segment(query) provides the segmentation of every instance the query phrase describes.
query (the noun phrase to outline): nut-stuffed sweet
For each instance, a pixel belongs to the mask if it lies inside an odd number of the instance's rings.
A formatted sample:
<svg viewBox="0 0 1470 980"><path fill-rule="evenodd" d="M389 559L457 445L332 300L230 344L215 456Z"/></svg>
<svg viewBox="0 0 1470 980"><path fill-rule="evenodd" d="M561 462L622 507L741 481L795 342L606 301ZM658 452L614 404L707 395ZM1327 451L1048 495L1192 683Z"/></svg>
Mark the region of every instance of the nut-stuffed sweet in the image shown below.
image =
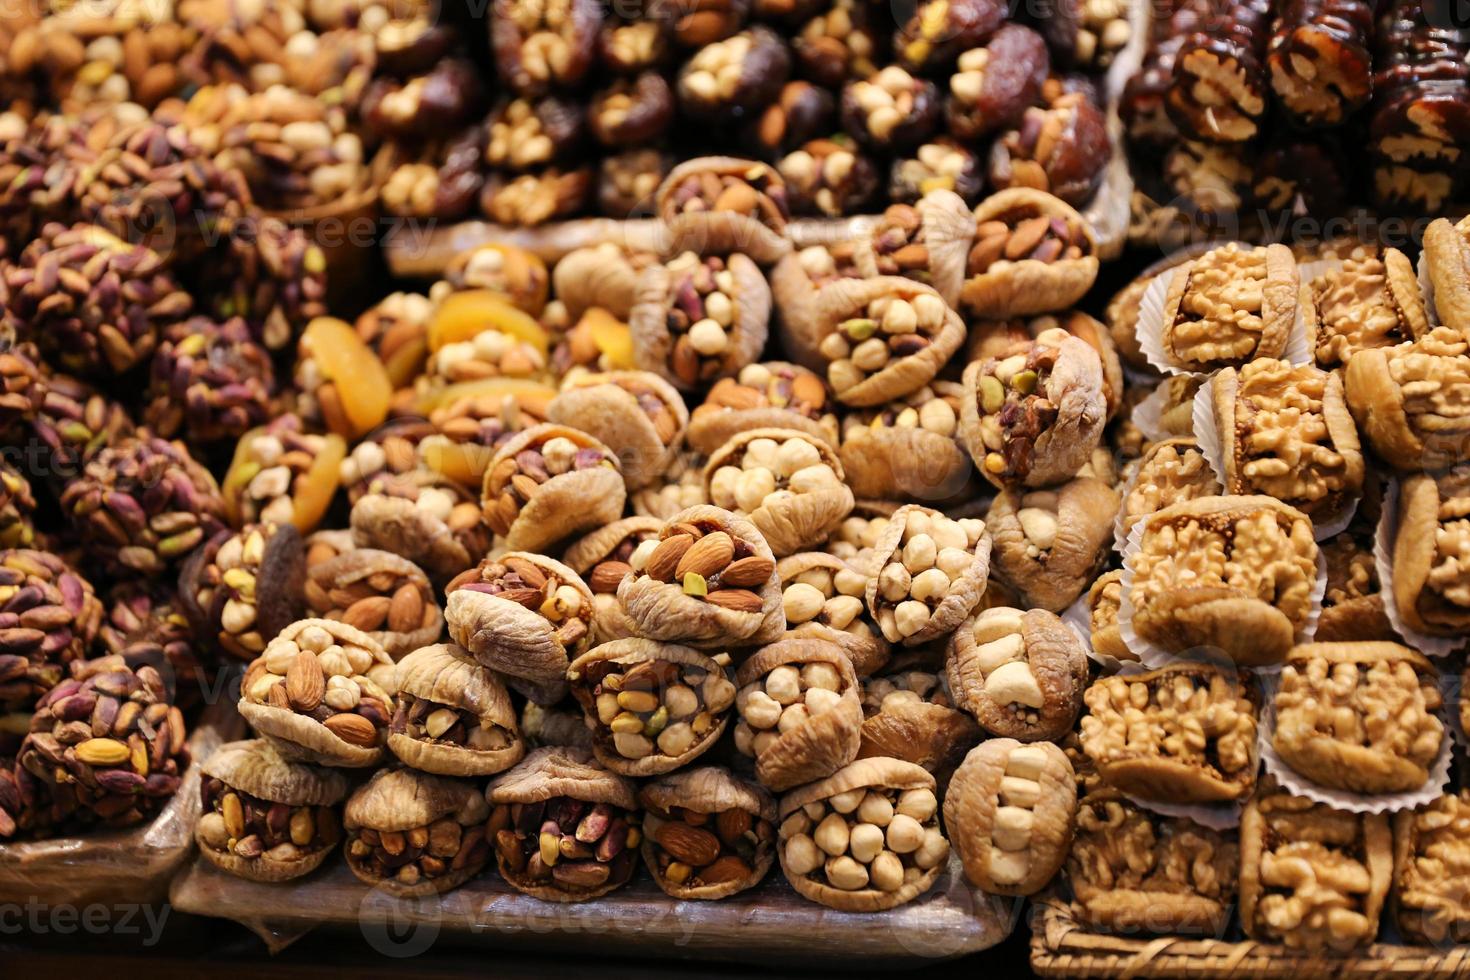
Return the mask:
<svg viewBox="0 0 1470 980"><path fill-rule="evenodd" d="M706 494L715 505L747 516L765 538L775 556L785 556L821 543L851 511L854 496L845 482L842 464L828 442L800 431L762 428L741 432L712 454L705 468Z"/></svg>
<svg viewBox="0 0 1470 980"><path fill-rule="evenodd" d="M942 786L967 752L982 738L981 730L973 718L957 706L942 675L922 669L901 669L862 680L862 707L864 716L858 758L890 758L916 764L932 773ZM922 666L922 656L916 660Z"/></svg>
<svg viewBox="0 0 1470 980"><path fill-rule="evenodd" d="M392 691L396 686L393 663L381 646L364 633L342 622L305 618L283 629L247 669L241 685L240 714L286 760L355 768L374 766L382 759L387 728L395 709Z"/></svg>
<svg viewBox="0 0 1470 980"><path fill-rule="evenodd" d="M1101 363L1096 350L1060 329L1051 329L1031 341L1018 342L1001 356L974 361L965 369L960 436L980 472L996 486L1040 487L1062 482L1076 474L1099 443L1106 420Z"/></svg>
<svg viewBox="0 0 1470 980"><path fill-rule="evenodd" d="M1253 666L1277 663L1306 629L1318 576L1318 553L1310 520L1297 510L1268 497L1204 497L1168 507L1141 520L1138 549L1124 561L1134 574L1127 600L1132 604L1132 628L1139 638L1173 654L1197 647L1218 648L1238 664Z"/></svg>
<svg viewBox="0 0 1470 980"><path fill-rule="evenodd" d="M994 738L971 750L952 777L944 799L944 817L951 841L963 864L967 880L988 893L1004 895L1031 895L1042 889L1062 867L1071 845L1077 808L1077 789L1072 767L1062 749L1050 743L1023 744L1011 738Z"/></svg>
<svg viewBox="0 0 1470 980"><path fill-rule="evenodd" d="M1323 607L1313 639L1318 642L1383 640L1396 641L1397 637L1386 614L1385 601L1392 601L1383 593L1377 570L1374 548L1378 515L1369 511L1378 509L1370 497L1355 516L1348 528L1320 543L1326 569L1326 585L1322 602Z"/></svg>
<svg viewBox="0 0 1470 980"><path fill-rule="evenodd" d="M453 644L435 644L417 649L399 661L396 672L398 687L395 712L390 723L387 746L400 760L416 769L441 775L474 777L498 773L519 762L526 749L518 733L516 715L505 687L497 676L474 659L465 649Z"/></svg>
<svg viewBox="0 0 1470 980"><path fill-rule="evenodd" d="M641 637L681 643L707 650L768 642L784 631L784 619L774 557L759 530L747 518L713 506L701 505L676 513L664 526L657 541L644 541L629 558L632 571L618 586L617 597Z"/></svg>
<svg viewBox="0 0 1470 980"><path fill-rule="evenodd" d="M1246 807L1240 825L1240 918L1248 937L1311 953L1343 953L1372 942L1377 935L1380 917L1393 875L1393 847L1388 815L1345 812L1295 796L1268 782Z"/></svg>
<svg viewBox="0 0 1470 980"><path fill-rule="evenodd" d="M493 808L488 827L500 874L514 889L547 901L578 902L600 897L627 883L637 868L637 848L643 837L635 784L600 767L586 748L547 746L530 753L517 767L493 780L484 794Z"/></svg>
<svg viewBox="0 0 1470 980"><path fill-rule="evenodd" d="M964 388L955 382L935 380L907 396L873 408L847 412L842 421L839 454L855 497L869 499L910 499L931 503L949 500L964 492L972 471L971 461L957 440Z"/></svg>
<svg viewBox="0 0 1470 980"><path fill-rule="evenodd" d="M529 552L510 552L497 559L486 559L475 569L456 578L447 589L446 621L451 638L487 667L505 675L516 688L540 704L552 704L564 695L567 665L591 645L592 593L582 579L560 562Z"/></svg>
<svg viewBox="0 0 1470 980"><path fill-rule="evenodd" d="M204 811L193 832L203 857L224 871L253 881L276 882L302 877L319 867L342 838L337 808L348 793L348 782L342 772L284 760L264 739L228 743L219 747L202 764L201 792Z"/></svg>
<svg viewBox="0 0 1470 980"><path fill-rule="evenodd" d="M971 141L1020 121L1026 109L1038 101L1050 67L1050 59L1045 41L1036 31L1020 23L1003 24L984 44L959 53L955 70L948 80L949 93L945 105L948 128L958 139Z"/></svg>
<svg viewBox="0 0 1470 980"><path fill-rule="evenodd" d="M395 481L380 492L368 492L354 504L350 517L352 539L358 546L375 548L392 553L412 562L431 576L436 584L445 582L475 564L471 556L487 550L492 535L482 516L480 503L463 490L455 490L449 483L420 485L415 479Z"/></svg>
<svg viewBox="0 0 1470 980"><path fill-rule="evenodd" d="M776 803L764 789L717 767L703 767L671 774L644 786L638 794L644 810L642 854L645 865L661 889L678 900L717 900L750 888L762 881L776 858Z"/></svg>
<svg viewBox="0 0 1470 980"><path fill-rule="evenodd" d="M1238 368L1225 367L1211 379L1211 391L1224 468L1224 492L1231 494L1266 494L1293 506L1318 523L1330 523L1343 514L1362 489L1364 466L1356 428L1346 406L1340 376L1309 365L1296 366L1280 359L1258 358Z"/></svg>
<svg viewBox="0 0 1470 980"><path fill-rule="evenodd" d="M840 911L859 912L881 911L901 905L921 895L933 885L948 860L950 846L940 827L934 778L919 766L893 759L867 759L855 761L829 777L794 790L780 800L780 864L789 882L801 896Z"/></svg>
<svg viewBox="0 0 1470 980"><path fill-rule="evenodd" d="M1072 630L1056 616L1039 608L1026 611L1009 607L991 607L962 624L951 637L946 660L949 688L957 704L972 714L991 734L1029 741L1056 739L1072 729L1082 705L1082 693L1088 677L1088 663L1085 650Z"/></svg>
<svg viewBox="0 0 1470 980"><path fill-rule="evenodd" d="M359 879L396 897L407 897L440 894L458 887L481 871L491 851L486 838L486 821L491 810L475 784L400 768L380 770L366 784L355 790L344 808L343 824L346 835L345 853L348 867Z"/></svg>
<svg viewBox="0 0 1470 980"><path fill-rule="evenodd" d="M659 188L655 202L657 216L663 221L669 239L666 249L672 253L690 249L705 255L725 254L739 249L756 262L773 263L792 250L785 231L789 212L784 181L775 169L765 164L725 157L706 157L686 161L672 170Z"/></svg>
<svg viewBox="0 0 1470 980"><path fill-rule="evenodd" d="M1172 803L1212 803L1244 800L1254 788L1258 763L1255 688L1236 674L1201 664L1179 663L1152 672L1099 678L1083 694L1089 712L1081 720L1081 744L1105 783L1141 799Z"/></svg>
<svg viewBox="0 0 1470 980"><path fill-rule="evenodd" d="M1436 713L1442 705L1438 670L1420 653L1394 643L1356 643L1316 643L1297 646L1287 656L1275 697L1276 720L1272 746L1287 766L1323 786L1365 794L1407 793L1425 785L1446 733Z"/></svg>
<svg viewBox="0 0 1470 980"><path fill-rule="evenodd" d="M963 199L951 191L941 189L928 192L914 205L895 204L886 209L867 237L858 242L854 254L856 268L864 275L900 275L932 286L951 308L957 306L965 275L966 257L974 235L974 219Z"/></svg>
<svg viewBox="0 0 1470 980"><path fill-rule="evenodd" d="M984 522L971 518L956 521L920 505L906 505L895 511L873 549L870 568L874 570L865 598L870 614L887 640L911 646L944 636L957 627L979 603L988 579L991 539Z"/></svg>
<svg viewBox="0 0 1470 980"><path fill-rule="evenodd" d="M398 658L438 639L444 620L432 586L424 572L411 562L395 554L371 548L359 548L310 567L303 590L309 616L344 622L366 632L393 657Z"/></svg>
<svg viewBox="0 0 1470 980"><path fill-rule="evenodd" d="M1194 437L1162 440L1151 444L1140 459L1123 501L1119 522L1124 541L1137 521L1171 505L1221 493L1219 483L1207 459Z"/></svg>
<svg viewBox="0 0 1470 980"><path fill-rule="evenodd" d="M1165 302L1161 341L1166 357L1179 367L1192 372L1209 371L1222 366L1239 365L1255 358L1282 358L1297 313L1299 280L1295 260L1287 247L1279 244L1249 249L1230 242L1172 270Z"/></svg>
<svg viewBox="0 0 1470 980"><path fill-rule="evenodd" d="M736 693L720 662L691 648L634 638L608 641L574 660L568 670L573 696L583 710L586 723L593 734L592 747L597 760L613 772L628 776L658 775L684 766L711 748L725 729Z"/></svg>
<svg viewBox="0 0 1470 980"><path fill-rule="evenodd" d="M779 360L745 365L735 377L722 378L711 387L704 400L690 415L686 441L696 451L709 455L739 433L750 429L771 427L798 430L833 443L836 438L837 424L826 388L820 376L802 366Z"/></svg>
<svg viewBox="0 0 1470 980"><path fill-rule="evenodd" d="M583 431L610 448L619 459L626 487L631 491L642 488L662 475L680 445L690 415L677 390L653 372L611 372L585 375L567 381L548 407L547 420Z"/></svg>
<svg viewBox="0 0 1470 980"><path fill-rule="evenodd" d="M1112 516L1117 512L1119 495L1110 485L1091 477L1080 476L1056 488L1025 491L1007 489L998 494L988 510L986 520L994 542L992 554L995 572L1020 593L1026 605L1060 613L1083 593L1108 555L1107 545L1113 530Z"/></svg>
<svg viewBox="0 0 1470 980"><path fill-rule="evenodd" d="M1238 880L1239 846L1232 834L1211 829L1184 817L1166 817L1138 806L1116 790L1104 786L1083 796L1077 808L1076 833L1066 865L1066 876L1075 897L1078 917L1090 925L1122 933L1144 930L1164 933L1219 934L1230 918Z"/></svg>
<svg viewBox="0 0 1470 980"><path fill-rule="evenodd" d="M868 577L842 560L822 552L802 552L778 561L777 569L782 585L782 603L789 635L820 640L837 645L846 654L858 676L866 676L879 670L889 659L889 645L868 619L863 603Z"/></svg>
<svg viewBox="0 0 1470 980"><path fill-rule="evenodd" d="M1470 789L1446 794L1422 808L1397 812L1393 819L1394 854L1393 898L1397 928L1412 941L1434 945L1464 943L1470 936L1470 913L1463 885L1470 872L1470 854L1466 834L1470 829Z"/></svg>
<svg viewBox="0 0 1470 980"><path fill-rule="evenodd" d="M736 674L736 707L740 717L735 730L735 747L741 754L754 757L757 777L763 785L778 792L830 775L857 756L862 718L858 683L851 664L837 646L818 640L790 637L763 648L741 665Z"/></svg>
<svg viewBox="0 0 1470 980"><path fill-rule="evenodd" d="M842 90L839 111L844 129L858 142L880 153L915 147L933 132L939 122L940 104L935 83L909 73L899 65L889 65L867 77L849 81Z"/></svg>
<svg viewBox="0 0 1470 980"><path fill-rule="evenodd" d="M545 424L524 431L500 448L486 472L481 496L486 523L498 534L505 535L505 546L513 550L541 551L579 531L602 525L620 517L627 494L617 456L604 444L583 432L564 426Z"/></svg>
<svg viewBox="0 0 1470 980"><path fill-rule="evenodd" d="M1356 351L1391 346L1416 339L1430 330L1418 281L1409 259L1397 249L1385 248L1380 256L1356 252L1342 261L1341 267L1326 269L1304 284L1302 310L1318 366L1329 370L1346 365Z"/></svg>
<svg viewBox="0 0 1470 980"><path fill-rule="evenodd" d="M1404 625L1412 630L1434 636L1463 636L1470 623L1470 558L1466 558L1470 534L1470 465L1462 465L1435 475L1422 474L1405 478L1399 488L1397 533L1393 543L1393 601Z"/></svg>
<svg viewBox="0 0 1470 980"><path fill-rule="evenodd" d="M990 195L975 209L975 238L966 261L966 280L961 293L961 304L976 316L995 318L1036 314L1071 307L1089 290L1097 276L1099 265L1094 231L1086 220L1068 204L1040 190L1015 186Z"/></svg>
<svg viewBox="0 0 1470 980"><path fill-rule="evenodd" d="M1470 339L1470 222L1463 219L1452 227L1448 219L1440 218L1430 223L1424 233L1424 261L1433 290L1434 304L1440 320L1446 326L1458 332L1462 338Z"/></svg>
<svg viewBox="0 0 1470 980"><path fill-rule="evenodd" d="M1470 388L1470 346L1461 334L1447 327L1438 327L1410 344L1357 351L1349 361L1345 381L1346 400L1364 439L1383 460L1402 472L1416 472L1450 467L1464 460L1470 440L1470 405L1464 395Z"/></svg>

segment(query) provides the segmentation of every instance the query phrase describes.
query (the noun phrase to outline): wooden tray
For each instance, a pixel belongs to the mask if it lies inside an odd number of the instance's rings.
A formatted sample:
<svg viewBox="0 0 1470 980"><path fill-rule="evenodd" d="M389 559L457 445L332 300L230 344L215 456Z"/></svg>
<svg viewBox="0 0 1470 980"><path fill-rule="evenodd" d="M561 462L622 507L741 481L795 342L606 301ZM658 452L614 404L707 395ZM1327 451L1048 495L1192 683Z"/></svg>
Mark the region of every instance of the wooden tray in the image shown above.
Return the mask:
<svg viewBox="0 0 1470 980"><path fill-rule="evenodd" d="M1434 947L1376 943L1353 954L1338 957L1304 954L1275 944L1192 937L1131 937L1089 931L1075 919L1070 901L1054 897L1037 901L1031 915L1031 967L1039 976L1083 980L1087 978L1187 978L1191 980L1235 980L1248 977L1263 980L1310 980L1321 977L1354 978L1470 978L1470 946Z"/></svg>
<svg viewBox="0 0 1470 980"><path fill-rule="evenodd" d="M171 880L184 865L193 851L193 830L200 811L200 762L222 743L242 736L245 728L232 700L205 709L188 739L192 759L177 792L150 824L126 829L19 843L0 843L0 905L85 907L94 904L148 904L165 900Z"/></svg>
<svg viewBox="0 0 1470 980"><path fill-rule="evenodd" d="M778 869L758 888L718 902L677 901L663 894L642 871L631 885L590 903L562 904L531 898L509 888L492 869L447 895L398 900L357 880L339 859L303 880L275 885L249 882L223 873L200 857L174 880L169 899L180 912L232 919L254 930L273 949L281 949L315 927L357 930L380 951L422 949L436 943L612 955L732 961L762 964L837 964L861 968L942 961L989 948L1006 937L1015 923L1017 904L972 891L959 877L957 861L928 894L889 913L842 914L802 899L782 880Z"/></svg>

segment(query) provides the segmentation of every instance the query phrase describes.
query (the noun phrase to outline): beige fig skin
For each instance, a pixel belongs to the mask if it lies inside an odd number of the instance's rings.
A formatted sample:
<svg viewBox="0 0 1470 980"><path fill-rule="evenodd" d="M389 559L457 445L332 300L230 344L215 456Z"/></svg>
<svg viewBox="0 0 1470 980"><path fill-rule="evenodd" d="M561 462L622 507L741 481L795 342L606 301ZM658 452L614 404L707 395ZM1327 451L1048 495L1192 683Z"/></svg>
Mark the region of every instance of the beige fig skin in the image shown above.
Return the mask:
<svg viewBox="0 0 1470 980"><path fill-rule="evenodd" d="M502 749L482 749L418 739L396 729L396 723L391 726L387 744L390 751L411 768L439 775L470 777L492 775L511 767L525 755L525 746L518 733L516 715L507 690L494 673L481 665L464 649L454 644L433 644L410 653L398 664L399 693L470 712L479 719L482 727L496 726L505 730L510 743Z"/></svg>
<svg viewBox="0 0 1470 980"><path fill-rule="evenodd" d="M951 308L957 308L966 276L966 260L974 239L976 224L973 213L959 195L950 190L938 189L926 193L914 206L920 216L920 227L916 237L929 251L929 261L923 281L932 286ZM873 239L869 236L858 240L853 261L864 278L880 275Z"/></svg>
<svg viewBox="0 0 1470 980"><path fill-rule="evenodd" d="M295 807L333 808L339 805L348 792L347 777L339 771L285 760L263 739L228 742L214 751L201 765L203 777L219 779L229 787L260 799ZM282 882L308 875L323 863L335 847L333 843L288 859L273 856L269 851L256 858L245 858L229 850L212 846L200 825L196 824L194 836L202 855L214 865L235 876L264 883Z"/></svg>
<svg viewBox="0 0 1470 980"><path fill-rule="evenodd" d="M626 488L632 492L658 480L682 444L690 413L677 390L660 376L651 372L617 371L591 375L566 386L549 404L547 417L550 422L577 428L609 447L620 460ZM639 405L637 397L626 388L627 383L650 388L676 420L676 433L666 442L661 439L652 421Z"/></svg>
<svg viewBox="0 0 1470 980"><path fill-rule="evenodd" d="M733 212L713 211L677 213L672 198L681 182L691 175L709 172L718 175L746 176L754 168L769 186L784 187L784 181L777 170L765 164L724 156L708 156L685 161L671 170L655 194L655 210L663 226L665 254L671 255L688 249L707 255L742 251L761 264L774 263L790 252L792 244L786 233L786 222L783 217L773 223Z"/></svg>
<svg viewBox="0 0 1470 980"><path fill-rule="evenodd" d="M621 516L626 499L627 489L620 468L602 465L580 470L571 470L551 477L540 485L534 497L521 508L503 541L509 550L544 553L553 550L555 545L580 532L609 523ZM482 504L488 508L494 504L496 491L492 486L496 468L502 461L514 458L519 452L558 437L568 438L580 448L598 449L616 461L617 457L606 445L584 432L567 426L548 423L526 429L512 438L497 451L486 471L482 491Z"/></svg>
<svg viewBox="0 0 1470 980"><path fill-rule="evenodd" d="M352 539L357 546L376 548L401 556L417 565L441 583L473 565L474 560L464 545L457 540L444 522L405 499L379 494L367 494L353 506L351 514Z"/></svg>
<svg viewBox="0 0 1470 980"><path fill-rule="evenodd" d="M1113 518L1122 502L1119 494L1110 486L1093 478L1079 477L1055 489L1059 499L1056 536L1049 550L1035 559L1028 554L1029 542L1018 515L1025 495L1012 490L1003 491L993 500L985 521L993 539L992 558L995 572L1019 592L1025 605L1060 614L1085 591L1108 554L1108 546L1113 536Z"/></svg>
<svg viewBox="0 0 1470 980"><path fill-rule="evenodd" d="M757 439L771 439L779 444L789 439L805 441L817 449L821 462L831 468L837 479L837 485L800 493L766 502L746 515L762 534L775 556L784 557L817 545L826 539L851 510L854 504L853 492L846 483L846 474L839 456L826 441L798 430L774 428L746 430L733 437L711 455L703 474L706 499L712 499L711 482L716 471L742 457L748 444Z"/></svg>
<svg viewBox="0 0 1470 980"><path fill-rule="evenodd" d="M1398 530L1393 542L1393 601L1404 624L1410 629L1432 636L1463 636L1470 627L1470 609L1449 602L1431 586L1430 576L1437 563L1436 544L1441 528L1440 511L1453 498L1447 485L1452 478L1458 478L1463 487L1466 471L1463 465L1439 477L1421 474L1404 478L1400 486L1398 500Z"/></svg>
<svg viewBox="0 0 1470 980"><path fill-rule="evenodd" d="M836 646L817 640L792 638L780 640L758 651L740 666L735 679L737 690L763 677L778 666L826 663L836 667L841 678L840 702L830 710L806 719L802 724L779 734L775 742L756 758L756 774L761 784L777 793L829 775L854 760L859 750L863 717L858 683L850 662Z"/></svg>
<svg viewBox="0 0 1470 980"><path fill-rule="evenodd" d="M381 832L406 831L447 818L453 819L467 830L483 827L489 816L489 806L475 785L467 781L451 779L404 768L379 770L349 798L344 813L344 826L350 835L344 851L349 869L364 882L397 897L415 897L444 893L458 887L479 873L488 857L488 846L482 856L457 870L447 870L441 875L422 879L413 885L405 885L392 878L377 878L351 855L351 832L366 828Z"/></svg>
<svg viewBox="0 0 1470 980"><path fill-rule="evenodd" d="M1438 218L1427 227L1424 234L1424 260L1433 290L1434 304L1440 322L1460 333L1463 338L1470 339L1470 220L1463 219L1453 227L1448 219Z"/></svg>

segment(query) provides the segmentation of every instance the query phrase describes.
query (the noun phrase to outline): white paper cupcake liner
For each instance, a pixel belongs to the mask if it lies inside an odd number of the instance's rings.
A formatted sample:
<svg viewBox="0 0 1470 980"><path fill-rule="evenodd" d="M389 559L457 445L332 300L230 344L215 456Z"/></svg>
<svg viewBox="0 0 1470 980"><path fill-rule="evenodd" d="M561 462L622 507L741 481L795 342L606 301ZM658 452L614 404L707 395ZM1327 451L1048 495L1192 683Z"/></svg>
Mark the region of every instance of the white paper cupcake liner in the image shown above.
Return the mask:
<svg viewBox="0 0 1470 980"><path fill-rule="evenodd" d="M1401 618L1393 588L1393 548L1398 529L1398 498L1400 486L1398 478L1394 478L1385 489L1379 523L1375 534L1374 555L1383 607L1390 624L1407 645L1429 656L1438 657L1447 656L1466 644L1464 638L1430 636L1407 627Z"/></svg>
<svg viewBox="0 0 1470 980"><path fill-rule="evenodd" d="M1197 367L1179 363L1164 345L1164 323L1169 284L1175 269L1170 269L1155 276L1146 288L1141 300L1136 327L1136 335L1141 351L1152 366L1165 374L1178 375L1203 373ZM1307 334L1305 318L1298 303L1282 357L1294 364L1308 364L1315 360ZM1242 242L1242 247L1252 247Z"/></svg>
<svg viewBox="0 0 1470 980"><path fill-rule="evenodd" d="M1224 449L1215 412L1213 385L1206 382L1196 393L1192 410L1192 422L1196 441L1214 473L1217 481L1222 488L1226 486L1226 472L1224 464ZM1313 520L1314 539L1320 542L1329 539L1344 530L1349 525L1359 505L1361 494L1351 498L1342 511L1330 521L1319 524Z"/></svg>
<svg viewBox="0 0 1470 980"><path fill-rule="evenodd" d="M1127 794L1123 794L1132 802L1139 807L1167 817L1188 819L1207 828L1218 831L1225 831L1238 828L1245 805L1244 801L1235 803L1211 805L1197 804L1177 804L1146 800Z"/></svg>
<svg viewBox="0 0 1470 980"><path fill-rule="evenodd" d="M1150 393L1134 405L1130 418L1133 423L1150 442L1176 437L1178 434L1167 432L1162 423L1162 416L1167 406L1167 384L1160 383L1156 385Z"/></svg>
<svg viewBox="0 0 1470 980"><path fill-rule="evenodd" d="M1123 641L1129 649L1137 653L1141 662L1152 668L1162 667L1177 660L1184 660L1239 667L1217 648L1195 648L1174 654L1138 636L1132 622L1134 611L1131 595L1134 576L1134 559L1138 552L1143 532L1147 523L1146 519L1136 522L1127 539L1123 555L1119 625ZM1295 643L1309 642L1314 635L1321 612L1326 585L1326 559L1319 549L1317 557L1317 577L1310 598L1310 607L1306 621L1295 637ZM1279 673L1279 664L1259 667L1247 668L1262 673Z"/></svg>
<svg viewBox="0 0 1470 980"><path fill-rule="evenodd" d="M1429 768L1429 777L1421 788L1410 792L1393 794L1364 794L1323 786L1292 769L1276 752L1273 745L1276 719L1274 700L1280 678L1263 678L1263 698L1261 714L1258 724L1258 750L1267 773L1274 777L1287 792L1348 812L1377 814L1415 808L1430 803L1441 795L1450 778L1450 765L1454 740L1450 735L1448 724L1437 756Z"/></svg>

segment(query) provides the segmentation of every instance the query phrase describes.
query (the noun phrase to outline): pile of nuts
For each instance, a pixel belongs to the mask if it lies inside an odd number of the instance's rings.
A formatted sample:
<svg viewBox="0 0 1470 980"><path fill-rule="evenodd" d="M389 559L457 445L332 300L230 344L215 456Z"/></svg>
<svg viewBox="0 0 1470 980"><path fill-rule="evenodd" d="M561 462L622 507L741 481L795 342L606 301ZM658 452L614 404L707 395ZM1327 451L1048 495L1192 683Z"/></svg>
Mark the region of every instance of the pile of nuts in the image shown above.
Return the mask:
<svg viewBox="0 0 1470 980"><path fill-rule="evenodd" d="M723 730L723 716L735 699L735 688L725 677L717 662L707 658L659 659L656 651L652 659L638 660L627 667L613 656L575 664L572 671L579 674L572 691L598 725L593 737L607 740L619 757L636 762L657 754L679 763L689 758L688 754L712 743Z"/></svg>
<svg viewBox="0 0 1470 980"><path fill-rule="evenodd" d="M366 826L348 833L346 848L347 860L371 880L391 880L402 886L411 886L481 864L488 851L485 826L464 826L451 816L403 831L378 831Z"/></svg>
<svg viewBox="0 0 1470 980"><path fill-rule="evenodd" d="M303 590L308 614L318 618L341 622L374 636L392 656L405 654L421 645L413 641L407 650L395 638L432 630L436 640L442 617L431 584L423 572L412 563L396 555L374 549L363 548L310 567Z"/></svg>
<svg viewBox="0 0 1470 980"><path fill-rule="evenodd" d="M720 885L747 880L753 873L760 853L769 853L774 845L775 829L771 822L745 809L736 807L713 813L703 812L686 807L671 807L667 814L645 813L644 830L653 846L655 873L667 882L687 888Z"/></svg>
<svg viewBox="0 0 1470 980"><path fill-rule="evenodd" d="M724 377L715 382L701 403L691 414L691 426L696 427L710 418L709 424L714 424L713 417L727 411L741 411L766 408L780 409L816 423L821 431L828 432L836 428L835 417L831 414L826 389L818 376L796 365L776 362L745 365L734 378ZM708 445L704 447L712 451L718 446Z"/></svg>
<svg viewBox="0 0 1470 980"><path fill-rule="evenodd" d="M321 461L340 460L345 450L341 437L333 434L321 435L308 431L299 416L282 414L265 427L242 436L221 488L233 521L240 523L293 523L300 520L299 529L305 532L313 529L337 488L338 475Z"/></svg>
<svg viewBox="0 0 1470 980"><path fill-rule="evenodd" d="M500 804L493 809L488 825L502 871L533 884L552 883L557 889L573 895L623 883L634 871L638 846L642 839L641 814L606 803L591 804L566 796L556 796L542 802Z"/></svg>
<svg viewBox="0 0 1470 980"><path fill-rule="evenodd" d="M891 642L909 641L930 627L933 614L955 588L971 574L985 531L984 522L973 518L954 520L936 512L916 507L909 514L901 534L876 576L876 588L870 588L867 598L870 612L884 637Z"/></svg>
<svg viewBox="0 0 1470 980"><path fill-rule="evenodd" d="M723 212L751 218L772 229L783 229L789 210L785 187L774 172L761 165L755 165L741 173L719 174L709 170L691 173L671 189L663 216L702 214L708 212Z"/></svg>
<svg viewBox="0 0 1470 980"><path fill-rule="evenodd" d="M843 487L842 481L834 468L835 458L823 456L825 445L803 434L791 433L778 442L782 430L763 431L736 448L734 453L717 453L719 465L710 476L709 497L714 505L733 511L753 513L788 497Z"/></svg>
<svg viewBox="0 0 1470 980"><path fill-rule="evenodd" d="M724 369L739 311L739 299L736 279L725 260L716 256L704 257L687 250L665 264L670 279L665 324L673 340L669 355L669 368L680 381L690 385L715 379ZM748 187L743 182L736 187Z"/></svg>
<svg viewBox="0 0 1470 980"><path fill-rule="evenodd" d="M836 708L847 689L841 672L831 664L815 661L800 665L787 663L774 667L761 679L742 686L734 699L740 719L735 728L735 747L743 754L759 758L775 743L778 737Z"/></svg>
<svg viewBox="0 0 1470 980"><path fill-rule="evenodd" d="M293 806L252 796L216 777L205 778L201 788L204 813L199 819L198 834L202 844L249 859L264 856L270 860L289 861L335 847L342 836L336 807L323 805Z"/></svg>
<svg viewBox="0 0 1470 980"><path fill-rule="evenodd" d="M744 612L758 612L764 603L757 589L766 583L775 571L774 561L755 553L750 543L716 527L685 523L668 526L660 540L643 542L632 553L630 564L635 575L678 586L684 595L727 609Z"/></svg>
<svg viewBox="0 0 1470 980"><path fill-rule="evenodd" d="M868 577L847 566L833 570L819 565L799 572L783 589L782 600L788 631L807 623L818 623L836 630L850 632L860 636L872 636L872 628L862 616L864 610L863 601Z"/></svg>
<svg viewBox="0 0 1470 980"><path fill-rule="evenodd" d="M1091 251L1084 236L1063 218L1019 212L988 219L977 224L975 241L968 254L966 265L968 274L972 276L1005 270L1007 262L1035 261L1047 264L1084 258Z"/></svg>
<svg viewBox="0 0 1470 980"><path fill-rule="evenodd" d="M930 347L951 313L943 300L935 294L925 292L908 299L899 296L883 295L867 304L861 315L844 319L820 341L819 351L828 362L826 379L838 396L898 361L921 352Z"/></svg>

